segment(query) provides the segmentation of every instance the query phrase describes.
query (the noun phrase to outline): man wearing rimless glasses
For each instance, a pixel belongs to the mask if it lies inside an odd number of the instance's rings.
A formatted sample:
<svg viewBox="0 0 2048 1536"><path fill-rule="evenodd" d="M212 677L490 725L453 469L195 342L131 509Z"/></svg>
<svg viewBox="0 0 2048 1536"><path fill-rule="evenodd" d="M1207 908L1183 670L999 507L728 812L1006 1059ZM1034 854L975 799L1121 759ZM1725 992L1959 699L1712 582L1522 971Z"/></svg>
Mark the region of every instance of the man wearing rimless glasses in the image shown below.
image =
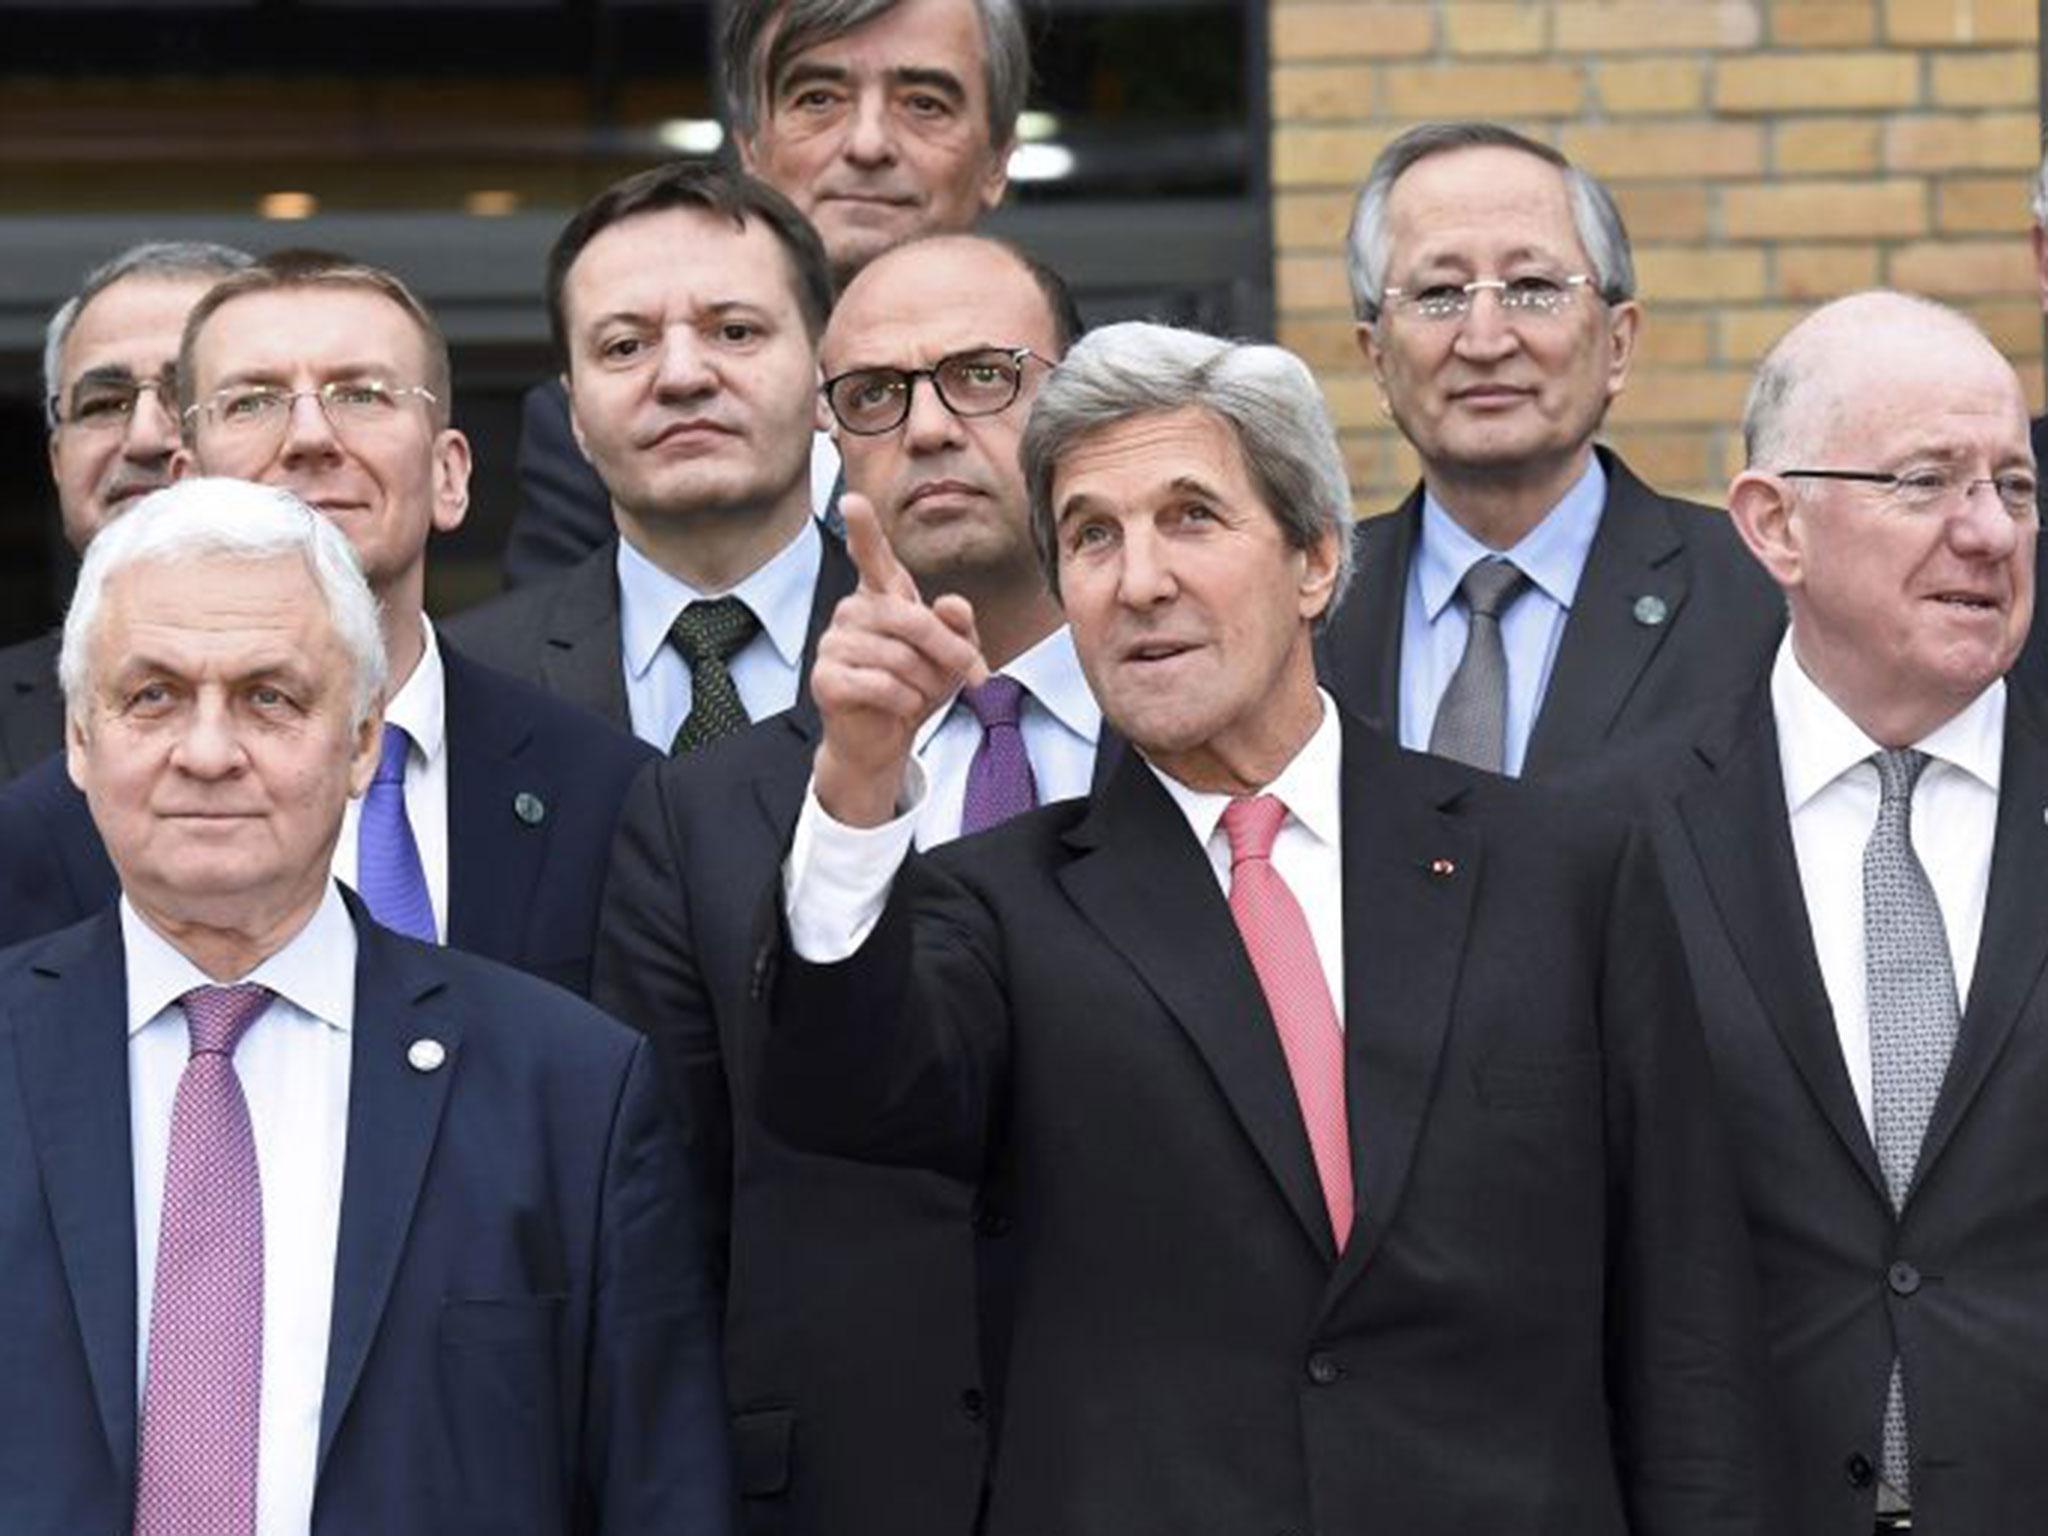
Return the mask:
<svg viewBox="0 0 2048 1536"><path fill-rule="evenodd" d="M252 259L236 249L198 242L153 242L130 247L89 272L77 293L58 308L46 327L43 365L50 462L65 541L79 555L105 522L139 497L169 482L171 456L179 443L174 362L185 317L209 286ZM59 748L63 711L54 671L59 637L54 631L0 651L0 781L11 779Z"/></svg>
<svg viewBox="0 0 2048 1536"><path fill-rule="evenodd" d="M1657 495L1594 438L1627 380L1641 322L1626 231L1609 193L1552 149L1492 123L1439 123L1410 130L1381 153L1360 196L1348 247L1359 340L1390 416L1421 460L1422 483L1393 514L1364 521L1357 531L1358 590L1321 636L1321 670L1336 696L1410 746L1511 775L1554 776L1694 701L1736 689L1760 672L1783 621L1782 605L1716 510Z"/></svg>

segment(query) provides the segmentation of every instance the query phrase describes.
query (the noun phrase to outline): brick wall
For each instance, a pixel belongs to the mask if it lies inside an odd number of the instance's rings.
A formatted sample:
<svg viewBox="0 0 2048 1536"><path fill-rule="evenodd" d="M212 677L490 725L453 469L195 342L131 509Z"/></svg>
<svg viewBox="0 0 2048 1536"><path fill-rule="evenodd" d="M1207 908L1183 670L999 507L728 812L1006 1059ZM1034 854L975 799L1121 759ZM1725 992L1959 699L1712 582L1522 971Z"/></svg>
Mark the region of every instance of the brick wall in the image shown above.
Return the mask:
<svg viewBox="0 0 2048 1536"><path fill-rule="evenodd" d="M1631 382L1609 419L1607 436L1653 484L1714 501L1740 461L1737 416L1753 362L1812 303L1877 283L1925 292L1970 310L2015 363L2040 409L2043 331L2026 240L2029 177L2037 156L2037 0L1435 0L1271 0L1276 287L1280 337L1316 367L1344 440L1361 511L1385 510L1414 480L1415 460L1379 413L1377 392L1354 345L1341 250L1353 195L1377 151L1405 125L1434 117L1492 116L1557 146L1613 188L1631 231L1647 319Z"/></svg>

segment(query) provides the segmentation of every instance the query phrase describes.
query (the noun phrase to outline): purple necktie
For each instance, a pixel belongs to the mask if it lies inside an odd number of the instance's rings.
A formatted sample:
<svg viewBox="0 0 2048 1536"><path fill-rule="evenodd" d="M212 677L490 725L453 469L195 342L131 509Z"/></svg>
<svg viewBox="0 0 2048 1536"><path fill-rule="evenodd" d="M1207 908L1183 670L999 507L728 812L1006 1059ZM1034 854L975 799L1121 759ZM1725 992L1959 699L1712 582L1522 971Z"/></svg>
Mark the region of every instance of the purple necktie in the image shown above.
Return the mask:
<svg viewBox="0 0 2048 1536"><path fill-rule="evenodd" d="M388 722L383 727L380 757L374 778L363 799L358 828L358 890L374 919L386 928L431 944L437 941L434 916L420 854L407 815L404 794L404 774L411 740L402 727Z"/></svg>
<svg viewBox="0 0 2048 1536"><path fill-rule="evenodd" d="M983 737L970 764L964 794L961 835L969 835L997 825L1038 804L1035 781L1018 724L1024 688L1017 680L997 673L980 685L963 688L960 697L982 725Z"/></svg>
<svg viewBox="0 0 2048 1536"><path fill-rule="evenodd" d="M268 987L247 983L196 988L178 999L187 1016L191 1051L174 1099L150 1323L136 1500L135 1536L249 1536L255 1529L263 1330L263 1232L260 1178L248 1108L232 1059L237 1042L273 999Z"/></svg>

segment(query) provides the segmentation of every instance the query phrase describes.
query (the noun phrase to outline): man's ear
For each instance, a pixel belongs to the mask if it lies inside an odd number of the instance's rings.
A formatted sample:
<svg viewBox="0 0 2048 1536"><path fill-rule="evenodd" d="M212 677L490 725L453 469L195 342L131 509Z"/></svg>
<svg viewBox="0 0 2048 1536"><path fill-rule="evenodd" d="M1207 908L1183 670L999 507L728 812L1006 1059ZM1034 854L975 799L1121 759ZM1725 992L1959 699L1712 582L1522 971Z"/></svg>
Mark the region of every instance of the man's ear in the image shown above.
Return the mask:
<svg viewBox="0 0 2048 1536"><path fill-rule="evenodd" d="M1727 498L1730 519L1753 557L1782 589L1791 589L1803 581L1803 553L1793 515L1793 490L1786 480L1766 472L1750 470L1738 475L1730 485Z"/></svg>
<svg viewBox="0 0 2048 1536"><path fill-rule="evenodd" d="M433 451L433 487L432 526L435 531L445 533L454 531L464 521L469 505L469 487L472 465L471 450L465 435L454 428L445 428L436 435Z"/></svg>

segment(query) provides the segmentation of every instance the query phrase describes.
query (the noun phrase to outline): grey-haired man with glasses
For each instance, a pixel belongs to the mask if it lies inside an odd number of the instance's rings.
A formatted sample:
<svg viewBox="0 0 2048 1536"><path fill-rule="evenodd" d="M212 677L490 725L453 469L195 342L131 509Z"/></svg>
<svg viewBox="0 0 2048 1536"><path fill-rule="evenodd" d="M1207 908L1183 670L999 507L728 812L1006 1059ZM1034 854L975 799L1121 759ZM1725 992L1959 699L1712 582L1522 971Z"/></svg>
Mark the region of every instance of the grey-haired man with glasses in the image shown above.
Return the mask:
<svg viewBox="0 0 2048 1536"><path fill-rule="evenodd" d="M180 333L189 310L216 280L252 261L247 254L224 246L197 242L149 242L122 251L88 273L78 292L57 308L46 328L42 371L50 460L65 542L79 555L106 521L143 495L169 482L171 457L178 444L175 368ZM59 638L54 631L0 651L0 782L17 776L61 746L63 709L54 670Z"/></svg>
<svg viewBox="0 0 2048 1536"><path fill-rule="evenodd" d="M2048 704L2009 671L2033 615L2039 513L2025 393L2011 367L1969 318L1923 299L1880 291L1831 302L1792 328L1760 365L1744 416L1747 465L1728 490L1731 521L1789 605L1789 631L1757 686L1659 733L1657 837L1737 1158L1762 1288L1777 1445L1792 1529L1806 1536L1966 1536L2039 1527L2040 1428L2047 1415L2048 1120L2040 1109L2048 1070L2048 874L2042 818L2048 795Z"/></svg>
<svg viewBox="0 0 2048 1536"><path fill-rule="evenodd" d="M1548 776L1571 770L1687 703L1738 687L1763 666L1783 612L1718 511L1659 495L1595 440L1610 405L1626 385L1642 320L1626 230L1607 190L1551 148L1494 123L1427 123L1400 136L1377 159L1358 200L1348 251L1360 346L1380 387L1383 408L1421 459L1422 482L1394 513L1364 521L1356 533L1360 591L1334 618L1319 647L1325 679L1339 698L1410 746L1511 775Z"/></svg>

